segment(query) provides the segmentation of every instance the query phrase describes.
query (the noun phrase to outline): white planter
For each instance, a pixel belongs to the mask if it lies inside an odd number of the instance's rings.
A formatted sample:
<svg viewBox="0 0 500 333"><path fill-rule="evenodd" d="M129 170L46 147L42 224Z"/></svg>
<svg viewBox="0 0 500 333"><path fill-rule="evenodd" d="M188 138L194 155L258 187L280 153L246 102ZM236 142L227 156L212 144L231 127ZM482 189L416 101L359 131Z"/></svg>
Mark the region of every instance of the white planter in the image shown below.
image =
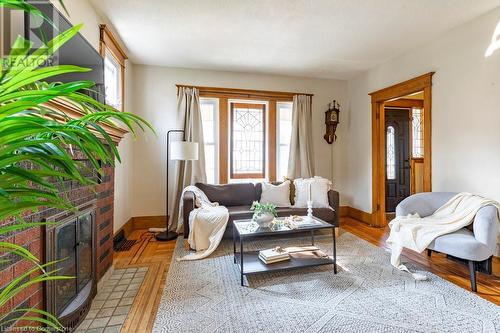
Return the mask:
<svg viewBox="0 0 500 333"><path fill-rule="evenodd" d="M271 224L274 219L274 215L272 213L266 212L265 212L258 214L259 213L254 213L253 217L253 221L255 221L260 227L264 228L268 228Z"/></svg>

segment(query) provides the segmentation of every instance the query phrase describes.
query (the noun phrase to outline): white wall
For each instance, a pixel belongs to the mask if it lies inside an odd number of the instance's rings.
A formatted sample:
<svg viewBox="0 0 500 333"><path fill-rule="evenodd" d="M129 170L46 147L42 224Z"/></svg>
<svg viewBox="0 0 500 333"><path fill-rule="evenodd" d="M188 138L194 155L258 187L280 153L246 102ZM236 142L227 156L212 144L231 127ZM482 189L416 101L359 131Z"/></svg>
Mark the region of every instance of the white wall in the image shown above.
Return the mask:
<svg viewBox="0 0 500 333"><path fill-rule="evenodd" d="M349 150L346 185L343 197L351 206L371 213L371 107L368 93L431 71L436 72L433 78L432 113L432 178L434 191L470 191L500 200L500 178L498 174L500 167L500 50L486 59L484 55L496 26L500 21L500 8L491 12L449 32L435 41L377 67L349 81L349 97L350 103L348 125L349 137L347 143Z"/></svg>
<svg viewBox="0 0 500 333"><path fill-rule="evenodd" d="M53 4L62 14L66 16L73 25L84 23L84 25L80 31L82 34L96 50L99 50L99 24L105 23L102 17L100 17L90 3L86 0L68 0L64 2L69 14L69 17L60 5L59 1L51 0Z"/></svg>
<svg viewBox="0 0 500 333"><path fill-rule="evenodd" d="M115 172L114 211L114 230L115 232L132 217L132 210L133 192L132 188L133 146L133 140L129 133L120 143L118 148L121 156L122 162L116 164ZM112 31L113 28L107 20L99 15L87 0L69 0L64 2L69 13L68 19L73 25L85 23L80 32L98 52L100 37L99 24L107 24ZM127 60L125 72L125 111L132 112L133 99L134 93L132 89L133 84L132 63ZM61 7L58 1L51 1L65 16L67 14ZM118 39L120 37L115 33Z"/></svg>
<svg viewBox="0 0 500 333"><path fill-rule="evenodd" d="M328 145L323 138L325 130L324 125L324 112L327 108L327 103L334 99L339 100L342 105L346 104L347 90L347 81L310 79L276 76L188 69L178 69L162 67L135 65L134 73L135 112L153 124L158 134L158 138L151 135L145 137L141 136L134 144L134 188L133 216L165 215L165 186L166 144L165 135L168 129L179 128L176 107L176 84L184 84L206 86L313 93L313 124L316 174L333 179L336 188L341 190L345 186L343 177L345 162L345 153L342 149L346 135L345 126L341 124L338 131L338 141L332 145Z"/></svg>
<svg viewBox="0 0 500 333"><path fill-rule="evenodd" d="M134 197L134 192L132 187L133 181L134 139L131 134L127 134L119 144L118 149L121 158L121 162L117 162L115 168L114 199L114 232L121 228L132 216L132 209ZM124 110L131 113L134 109L134 95L135 97L134 86L135 88L133 73L134 64L127 60L125 74L125 91ZM138 136L142 135L139 131Z"/></svg>

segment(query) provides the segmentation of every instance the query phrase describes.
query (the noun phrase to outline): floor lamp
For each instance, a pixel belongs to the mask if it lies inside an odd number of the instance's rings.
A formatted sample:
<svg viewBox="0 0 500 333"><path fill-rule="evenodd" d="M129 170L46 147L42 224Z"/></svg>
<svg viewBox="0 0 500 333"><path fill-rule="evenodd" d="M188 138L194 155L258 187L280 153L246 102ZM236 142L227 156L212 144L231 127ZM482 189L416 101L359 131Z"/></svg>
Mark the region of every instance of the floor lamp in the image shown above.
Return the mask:
<svg viewBox="0 0 500 333"><path fill-rule="evenodd" d="M170 142L170 135L173 133L184 133L184 130L169 130L167 133L167 155L166 178L166 228L165 232L161 232L156 235L156 239L159 241L166 241L175 239L178 235L174 232L169 230L169 221L170 219L168 206L169 202L168 188L169 180L169 160L178 160L183 161L198 160L198 142L176 141Z"/></svg>

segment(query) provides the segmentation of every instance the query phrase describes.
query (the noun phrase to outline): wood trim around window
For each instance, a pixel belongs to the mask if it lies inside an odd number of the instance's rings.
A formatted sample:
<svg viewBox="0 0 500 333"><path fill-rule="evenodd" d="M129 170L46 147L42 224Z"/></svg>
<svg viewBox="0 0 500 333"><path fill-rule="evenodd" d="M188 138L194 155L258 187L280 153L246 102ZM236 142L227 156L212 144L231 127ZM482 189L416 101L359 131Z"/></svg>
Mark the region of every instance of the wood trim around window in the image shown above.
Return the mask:
<svg viewBox="0 0 500 333"><path fill-rule="evenodd" d="M227 88L212 87L198 86L176 84L176 88L184 87L195 88L199 90L200 97L211 97L218 98L225 97L229 99L240 99L263 100L267 100L274 99L278 101L289 101L293 100L293 95L301 95L314 96L313 94L290 92L274 91L241 89Z"/></svg>
<svg viewBox="0 0 500 333"><path fill-rule="evenodd" d="M125 52L121 46L117 39L106 25L107 24L99 24L100 32L100 43L99 50L100 54L103 58L106 56L106 52L109 51L113 58L117 61L120 66L120 99L121 103L119 108L122 112L124 110L125 88L125 62L128 58Z"/></svg>
<svg viewBox="0 0 500 333"><path fill-rule="evenodd" d="M410 169L411 175L411 185L410 183L411 194L416 194L416 176L415 169L417 164L423 164L424 162L424 158L413 158L412 156L411 161L411 165Z"/></svg>
<svg viewBox="0 0 500 333"><path fill-rule="evenodd" d="M407 108L423 108L423 100L413 99L396 99L398 100L389 101L384 103L385 107Z"/></svg>
<svg viewBox="0 0 500 333"><path fill-rule="evenodd" d="M99 24L100 32L100 52L101 56L105 56L105 47L112 53L114 58L118 61L121 66L125 67L125 60L128 58L125 52L119 43L117 39L111 31L106 24Z"/></svg>
<svg viewBox="0 0 500 333"><path fill-rule="evenodd" d="M219 143L218 141L219 148L219 184L227 184L229 181L228 177L229 177L228 163L229 149L228 145L229 139L229 120L228 99L225 97L219 97Z"/></svg>
<svg viewBox="0 0 500 333"><path fill-rule="evenodd" d="M278 150L277 129L277 103L276 99L271 99L268 103L269 112L268 113L268 123L269 121L268 130L268 151L269 161L268 165L269 181L276 181L277 175L277 154Z"/></svg>
<svg viewBox="0 0 500 333"><path fill-rule="evenodd" d="M232 100L262 101L267 102L268 107L267 126L267 133L268 143L266 149L268 153L266 157L268 161L268 167L266 171L269 181L277 181L277 154L278 150L277 125L277 102L293 102L293 96L297 94L313 96L313 94L274 91L252 90L225 88L207 87L176 84L177 88L184 87L195 88L199 90L200 97L207 98L215 98L219 100L219 139L218 148L219 154L218 158L219 176L219 184L227 184L230 179L230 132L230 118L229 101ZM245 177L253 179L255 175L245 175L253 177Z"/></svg>

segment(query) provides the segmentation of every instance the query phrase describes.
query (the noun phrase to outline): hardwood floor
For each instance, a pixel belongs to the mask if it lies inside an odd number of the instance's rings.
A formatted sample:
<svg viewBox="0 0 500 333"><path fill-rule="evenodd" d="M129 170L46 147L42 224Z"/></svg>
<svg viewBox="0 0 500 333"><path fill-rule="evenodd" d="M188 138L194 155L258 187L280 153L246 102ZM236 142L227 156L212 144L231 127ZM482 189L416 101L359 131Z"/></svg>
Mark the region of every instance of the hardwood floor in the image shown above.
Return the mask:
<svg viewBox="0 0 500 333"><path fill-rule="evenodd" d="M115 252L114 257L114 263L115 269L133 267L147 267L149 268L142 286L133 304L130 312L122 328L121 332L139 333L140 332L151 332L157 310L162 294L169 266L175 246L175 241L161 242L156 241L152 234L143 229L133 231L129 238L139 240L129 251L121 252Z"/></svg>
<svg viewBox="0 0 500 333"><path fill-rule="evenodd" d="M115 268L142 267L148 267L149 270L123 327L121 332L151 332L159 302L161 298L169 266L173 253L175 241L163 242L157 242L152 235L145 230L133 230L129 238L139 240L129 251L121 252L115 252L114 261ZM423 267L427 270L465 289L470 290L468 270L466 266L450 260L441 254L433 253L431 258L420 254L404 251L404 256ZM347 231L379 247L385 247L385 240L388 235L388 228L373 228L362 222L349 218L341 218L341 232ZM477 273L477 283L478 290L477 295L500 306L500 261L496 257L493 263L493 276Z"/></svg>
<svg viewBox="0 0 500 333"><path fill-rule="evenodd" d="M433 253L431 259L425 254L419 254L412 251L403 250L403 256L418 264L427 270L467 290L470 290L470 284L468 268L466 265L447 259L445 255L438 253ZM377 246L387 248L385 241L388 237L389 227L381 228L377 228L371 227L364 223L350 218L343 218L341 221L341 229L351 233ZM477 272L477 295L494 303L500 306L500 262L499 258L494 258L493 265L493 275L488 275Z"/></svg>

